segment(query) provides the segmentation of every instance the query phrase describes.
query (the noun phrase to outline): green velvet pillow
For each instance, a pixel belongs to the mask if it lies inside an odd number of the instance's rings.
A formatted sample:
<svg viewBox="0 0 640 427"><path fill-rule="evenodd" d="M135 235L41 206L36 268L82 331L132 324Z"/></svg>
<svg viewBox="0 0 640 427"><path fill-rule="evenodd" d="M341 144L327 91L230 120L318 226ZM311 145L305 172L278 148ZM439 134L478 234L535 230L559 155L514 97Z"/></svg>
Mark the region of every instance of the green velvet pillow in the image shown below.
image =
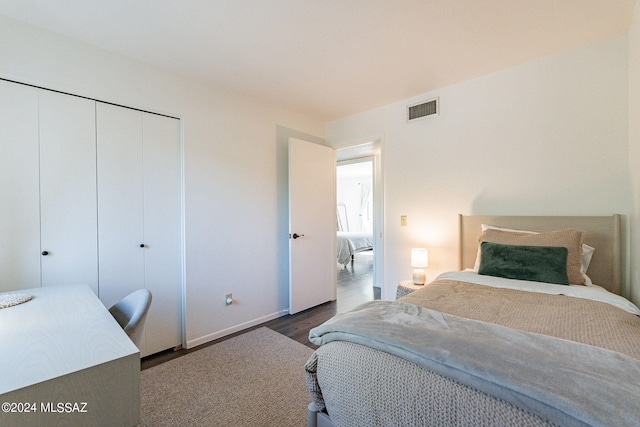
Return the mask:
<svg viewBox="0 0 640 427"><path fill-rule="evenodd" d="M567 269L568 248L558 246L526 246L501 244L484 241L481 245L481 256L478 274L507 278L565 285L569 285Z"/></svg>

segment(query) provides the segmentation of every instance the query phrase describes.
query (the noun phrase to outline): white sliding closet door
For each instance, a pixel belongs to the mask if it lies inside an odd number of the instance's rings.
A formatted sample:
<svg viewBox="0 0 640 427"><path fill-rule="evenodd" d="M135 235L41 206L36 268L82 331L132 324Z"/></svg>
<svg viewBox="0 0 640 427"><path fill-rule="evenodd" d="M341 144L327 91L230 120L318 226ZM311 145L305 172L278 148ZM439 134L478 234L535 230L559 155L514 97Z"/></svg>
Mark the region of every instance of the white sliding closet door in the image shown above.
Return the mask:
<svg viewBox="0 0 640 427"><path fill-rule="evenodd" d="M40 222L39 199L38 122L38 89L3 81L0 82L0 109L0 273L0 292L12 290L39 287L41 282L40 267Z"/></svg>
<svg viewBox="0 0 640 427"><path fill-rule="evenodd" d="M42 272L42 286L82 283L89 285L98 295L97 239L96 156L95 101L44 90L39 90L40 180Z"/></svg>
<svg viewBox="0 0 640 427"><path fill-rule="evenodd" d="M144 337L140 346L141 357L182 344L181 195L180 143L179 120L107 104L97 103L98 186L98 214L100 299L108 307L136 289L145 288L152 292L152 304L146 320Z"/></svg>
<svg viewBox="0 0 640 427"><path fill-rule="evenodd" d="M145 331L147 351L156 351L177 346L182 344L182 303L181 216L181 196L180 125L177 119L145 113L143 117L144 173L144 205L145 213L144 224L145 254L145 286L153 293L153 301L147 321L155 326Z"/></svg>
<svg viewBox="0 0 640 427"><path fill-rule="evenodd" d="M142 138L142 112L101 103L97 103L98 198L99 272L100 291L99 295L102 302L109 307L131 292L144 287L144 248L140 247L143 243L143 201Z"/></svg>

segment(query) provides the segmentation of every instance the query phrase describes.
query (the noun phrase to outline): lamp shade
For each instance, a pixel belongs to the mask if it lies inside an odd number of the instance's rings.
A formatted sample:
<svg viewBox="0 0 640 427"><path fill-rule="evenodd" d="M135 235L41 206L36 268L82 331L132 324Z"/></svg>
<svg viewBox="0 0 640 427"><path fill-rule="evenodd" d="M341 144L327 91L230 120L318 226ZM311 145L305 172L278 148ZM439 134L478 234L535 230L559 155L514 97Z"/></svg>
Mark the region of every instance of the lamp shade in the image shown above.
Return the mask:
<svg viewBox="0 0 640 427"><path fill-rule="evenodd" d="M426 274L424 268L428 268L428 251L423 248L413 248L411 252L411 266L415 268L413 275L413 282L416 284L421 285L425 284L426 280Z"/></svg>
<svg viewBox="0 0 640 427"><path fill-rule="evenodd" d="M423 248L413 248L411 251L411 266L415 268L428 268L428 251Z"/></svg>

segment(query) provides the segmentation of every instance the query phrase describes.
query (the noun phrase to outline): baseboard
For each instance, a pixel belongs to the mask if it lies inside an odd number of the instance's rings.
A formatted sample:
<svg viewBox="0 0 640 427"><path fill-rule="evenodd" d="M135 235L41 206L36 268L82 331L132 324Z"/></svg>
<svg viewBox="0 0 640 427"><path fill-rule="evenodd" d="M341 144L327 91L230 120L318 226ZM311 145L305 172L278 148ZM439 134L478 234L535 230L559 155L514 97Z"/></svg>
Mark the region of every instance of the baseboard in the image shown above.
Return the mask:
<svg viewBox="0 0 640 427"><path fill-rule="evenodd" d="M263 323L283 316L289 314L289 310L286 309L246 322L203 336L195 339L189 340L186 343L186 348L189 349L223 337Z"/></svg>

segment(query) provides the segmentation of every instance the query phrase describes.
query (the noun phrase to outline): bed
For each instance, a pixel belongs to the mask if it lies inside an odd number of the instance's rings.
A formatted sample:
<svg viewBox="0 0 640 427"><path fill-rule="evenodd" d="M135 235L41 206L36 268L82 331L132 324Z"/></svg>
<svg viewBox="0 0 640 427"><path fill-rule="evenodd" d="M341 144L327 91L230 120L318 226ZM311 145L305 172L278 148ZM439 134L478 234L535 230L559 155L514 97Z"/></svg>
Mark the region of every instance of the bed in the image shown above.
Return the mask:
<svg viewBox="0 0 640 427"><path fill-rule="evenodd" d="M352 260L355 253L374 249L373 248L373 237L372 233L337 231L337 261L343 268Z"/></svg>
<svg viewBox="0 0 640 427"><path fill-rule="evenodd" d="M310 340L319 346L305 366L310 397L309 426L411 426L416 425L533 426L640 425L640 411L637 399L640 394L640 309L619 295L621 283L621 216L602 217L538 217L460 216L460 271L445 273L423 288L396 301L373 301L337 316L310 331ZM482 224L495 227L482 231Z"/></svg>

